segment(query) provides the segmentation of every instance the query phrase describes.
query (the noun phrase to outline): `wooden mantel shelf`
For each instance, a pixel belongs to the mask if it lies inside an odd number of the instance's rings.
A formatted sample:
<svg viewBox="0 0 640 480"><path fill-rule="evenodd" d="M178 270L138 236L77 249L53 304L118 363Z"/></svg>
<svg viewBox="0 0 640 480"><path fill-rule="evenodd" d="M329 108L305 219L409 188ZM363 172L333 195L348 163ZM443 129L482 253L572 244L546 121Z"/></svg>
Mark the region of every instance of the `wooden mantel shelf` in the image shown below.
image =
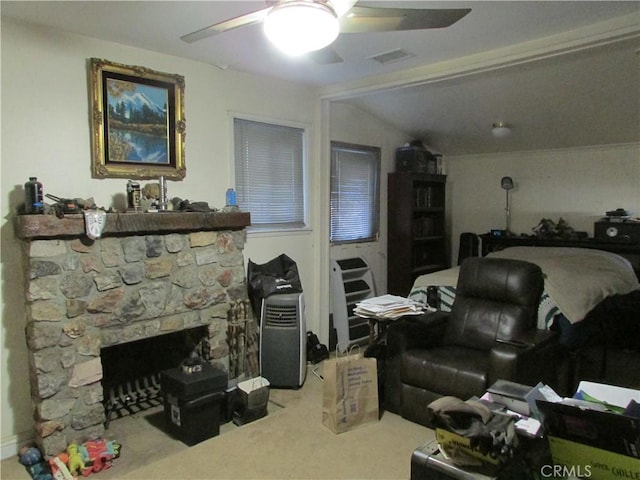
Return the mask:
<svg viewBox="0 0 640 480"><path fill-rule="evenodd" d="M237 230L242 229L250 225L250 213L246 212L236 211L232 212L210 212L206 213L196 212L120 213L107 213L106 224L101 236L110 236L132 234L168 233L175 232L219 230ZM80 237L86 235L84 214L67 214L62 219L52 215L18 215L14 217L14 230L17 237L24 240L65 237Z"/></svg>

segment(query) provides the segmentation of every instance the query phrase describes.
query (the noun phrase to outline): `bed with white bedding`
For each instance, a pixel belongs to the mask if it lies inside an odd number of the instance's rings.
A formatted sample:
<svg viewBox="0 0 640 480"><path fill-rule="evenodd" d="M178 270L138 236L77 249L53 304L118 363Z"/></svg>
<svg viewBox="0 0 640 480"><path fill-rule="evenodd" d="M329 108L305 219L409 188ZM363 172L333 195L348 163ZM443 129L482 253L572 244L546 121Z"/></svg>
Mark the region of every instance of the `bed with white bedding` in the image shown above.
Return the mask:
<svg viewBox="0 0 640 480"><path fill-rule="evenodd" d="M549 329L559 317L572 325L581 322L604 300L617 295L625 295L640 290L640 285L630 262L626 259L613 253L593 249L558 247L510 247L487 255L491 257L508 258L528 261L540 266L545 277L545 285L538 312L538 328ZM449 311L454 300L459 267L420 276L416 279L408 297L426 304L427 289L430 285L438 287L440 308L445 311Z"/></svg>

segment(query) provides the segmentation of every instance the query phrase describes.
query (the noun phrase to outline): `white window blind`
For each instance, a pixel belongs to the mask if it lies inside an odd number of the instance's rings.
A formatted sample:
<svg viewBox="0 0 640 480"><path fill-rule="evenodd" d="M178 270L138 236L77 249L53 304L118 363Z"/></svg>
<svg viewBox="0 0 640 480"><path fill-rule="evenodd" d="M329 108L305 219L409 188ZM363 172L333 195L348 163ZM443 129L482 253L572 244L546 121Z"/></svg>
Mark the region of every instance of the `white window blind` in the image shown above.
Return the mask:
<svg viewBox="0 0 640 480"><path fill-rule="evenodd" d="M238 204L242 210L250 212L252 225L259 227L288 228L299 228L305 226L304 169L305 130L299 128L234 118L235 167L235 183Z"/></svg>
<svg viewBox="0 0 640 480"><path fill-rule="evenodd" d="M332 141L331 149L330 240L333 243L360 242L371 241L377 239L379 222L379 186L380 148L345 144Z"/></svg>

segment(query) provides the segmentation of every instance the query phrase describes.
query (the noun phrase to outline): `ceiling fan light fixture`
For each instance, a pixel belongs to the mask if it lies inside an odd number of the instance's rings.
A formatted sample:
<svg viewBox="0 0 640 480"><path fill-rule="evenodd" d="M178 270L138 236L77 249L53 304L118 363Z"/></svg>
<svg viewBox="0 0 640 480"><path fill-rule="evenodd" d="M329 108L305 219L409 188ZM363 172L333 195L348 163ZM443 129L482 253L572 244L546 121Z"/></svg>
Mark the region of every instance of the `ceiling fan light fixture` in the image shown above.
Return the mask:
<svg viewBox="0 0 640 480"><path fill-rule="evenodd" d="M323 48L333 42L339 33L339 24L337 16L334 10L326 4L307 0L295 0L274 5L264 20L264 31L268 39L281 50L290 55L297 56Z"/></svg>
<svg viewBox="0 0 640 480"><path fill-rule="evenodd" d="M493 136L498 139L507 137L511 132L511 127L505 122L497 122L493 124L492 131Z"/></svg>

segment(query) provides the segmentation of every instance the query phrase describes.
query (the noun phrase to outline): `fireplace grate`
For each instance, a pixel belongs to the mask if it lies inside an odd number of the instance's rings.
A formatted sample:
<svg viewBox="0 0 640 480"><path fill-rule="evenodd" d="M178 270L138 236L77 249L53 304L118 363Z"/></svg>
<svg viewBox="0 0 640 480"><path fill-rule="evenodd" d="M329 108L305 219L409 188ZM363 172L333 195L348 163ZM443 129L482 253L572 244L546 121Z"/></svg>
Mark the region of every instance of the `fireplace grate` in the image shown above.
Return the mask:
<svg viewBox="0 0 640 480"><path fill-rule="evenodd" d="M163 402L160 384L160 375L162 371L178 366L186 359L196 355L200 358L208 359L208 326L200 326L137 340L108 346L101 349L101 360L103 368L103 404L105 412L104 428L108 428L111 421L161 405Z"/></svg>
<svg viewBox="0 0 640 480"><path fill-rule="evenodd" d="M160 385L160 373L143 376L133 381L128 381L108 388L105 397L104 404L106 420L104 429L108 429L112 416L115 415L119 418L145 410L162 404L162 395Z"/></svg>

